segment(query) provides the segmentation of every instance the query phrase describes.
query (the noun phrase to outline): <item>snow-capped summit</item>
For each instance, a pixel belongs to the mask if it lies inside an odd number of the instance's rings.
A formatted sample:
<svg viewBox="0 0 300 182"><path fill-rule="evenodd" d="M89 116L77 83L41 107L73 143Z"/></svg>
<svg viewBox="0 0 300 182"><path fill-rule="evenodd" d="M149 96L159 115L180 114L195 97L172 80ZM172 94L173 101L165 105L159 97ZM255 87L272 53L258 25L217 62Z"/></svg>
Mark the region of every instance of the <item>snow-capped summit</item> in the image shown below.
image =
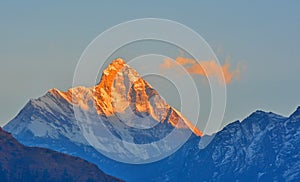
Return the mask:
<svg viewBox="0 0 300 182"><path fill-rule="evenodd" d="M150 160L152 155L158 156L178 147L176 142L181 141L180 137L188 139L189 136L198 138L203 135L195 126L178 111L171 107L160 97L159 93L132 68L125 63L122 59L116 59L104 70L100 82L96 85L89 88L81 86L69 89L65 92L54 89L49 90L44 96L36 99L31 99L14 119L5 126L5 130L10 132L25 145L44 147L77 156L81 156L87 160L92 161L101 161L104 157L101 152L107 152L114 156L122 156L122 159L130 159L138 161ZM140 148L131 148L128 144L137 145L142 145L151 146L151 150ZM98 128L92 127L85 131L81 123L96 125L102 124ZM99 141L96 145L92 144L93 141L84 134L84 132ZM173 131L181 136L178 138L168 137ZM95 132L104 128L108 130L107 134ZM171 138L171 141L162 143L158 142L166 138ZM90 129L95 129L91 135ZM137 153L140 155L138 159Z"/></svg>
<svg viewBox="0 0 300 182"><path fill-rule="evenodd" d="M129 157L143 160L150 159L153 151L147 154L142 149L131 151L122 143L117 143L121 140L135 145L142 144L152 144L165 138L174 131L179 132L182 138L186 138L192 134L198 137L203 135L188 119L181 115L181 113L170 106L160 97L159 93L134 70L121 59L116 59L104 70L100 82L96 85L89 88L81 86L71 88L65 92L54 89L49 90L45 95L37 99L31 99L15 118L5 126L6 130L12 132L17 139L21 139L24 144L28 145L46 147L62 152L69 151L70 145L83 146L84 150L91 150L96 153L99 153L93 147L100 146L97 150L106 151L113 151L115 156L120 155L120 151L129 150L126 154L122 154L125 158ZM157 151L153 153L159 155L176 147L177 146L169 147L180 140L174 138L174 141L151 147ZM102 137L98 137L97 131L105 128L109 131L106 134L100 133ZM84 128L85 124L92 125L99 125L101 122L101 126L89 128ZM139 159L135 156L137 151L143 153ZM95 129L89 138L83 133L90 134L90 129ZM96 140L90 138L96 138L98 142L90 144ZM120 147L125 150L120 150L119 144L124 146ZM117 139L112 140L113 136Z"/></svg>
<svg viewBox="0 0 300 182"><path fill-rule="evenodd" d="M202 136L202 132L176 110L170 106L163 100L155 89L138 74L135 70L125 63L120 57L111 63L102 73L101 81L95 86L90 88L82 87L78 87L72 88L65 92L54 89L50 90L51 93L64 99L74 106L77 106L86 111L94 108L98 114L107 118L112 117L116 115L120 118L130 119L129 114L132 118L138 116L148 116L158 122L163 122L165 121L169 123L174 127L179 128L189 128L198 136ZM147 123L140 123L143 125L147 125Z"/></svg>

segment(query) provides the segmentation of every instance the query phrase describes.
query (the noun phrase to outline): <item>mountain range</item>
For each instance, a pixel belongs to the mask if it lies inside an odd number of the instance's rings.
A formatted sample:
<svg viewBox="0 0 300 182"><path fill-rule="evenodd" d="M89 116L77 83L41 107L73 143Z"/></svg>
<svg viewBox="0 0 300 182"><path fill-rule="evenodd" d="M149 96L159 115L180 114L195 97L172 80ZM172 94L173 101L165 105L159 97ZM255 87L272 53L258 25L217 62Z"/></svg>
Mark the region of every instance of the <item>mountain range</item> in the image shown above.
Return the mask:
<svg viewBox="0 0 300 182"><path fill-rule="evenodd" d="M60 152L79 157L95 164L106 173L128 181L246 181L264 181L268 180L275 181L300 181L300 107L291 116L285 117L272 113L268 113L261 111L256 111L244 120L231 123L218 132L211 136L205 135L178 111L166 103L152 86L140 77L138 73L121 59L116 59L104 70L100 82L92 88L80 87L72 88L65 92L53 88L40 98L30 100L15 118L3 128L9 132L24 145L47 148ZM103 127L108 128L115 138L136 144L152 144L167 137L174 130L185 136L189 134L188 140L176 151L164 159L143 164L130 164L112 159L94 147L84 134L81 123L87 120L93 123L103 123ZM124 145L120 145L112 140L107 136L100 136L102 151L108 151L115 156L120 155L134 160L135 152L120 153L120 149L129 149ZM200 140L212 140L207 147L200 147ZM170 146L154 146L166 151ZM144 156L151 156L147 150ZM174 137L174 141L179 139Z"/></svg>

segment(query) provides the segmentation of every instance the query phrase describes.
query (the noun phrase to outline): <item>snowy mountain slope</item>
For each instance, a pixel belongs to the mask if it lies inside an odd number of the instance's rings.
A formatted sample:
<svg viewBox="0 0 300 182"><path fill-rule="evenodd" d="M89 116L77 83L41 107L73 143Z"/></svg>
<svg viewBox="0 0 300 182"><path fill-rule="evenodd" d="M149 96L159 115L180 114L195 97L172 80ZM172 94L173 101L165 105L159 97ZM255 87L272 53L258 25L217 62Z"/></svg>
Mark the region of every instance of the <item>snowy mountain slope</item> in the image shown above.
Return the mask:
<svg viewBox="0 0 300 182"><path fill-rule="evenodd" d="M262 111L258 111L252 114L242 122L237 121L228 125L221 131L216 134L215 137L208 147L203 150L195 150L185 162L186 168L182 171L183 175L187 174L185 179L192 181L196 181L194 176L201 176L203 180L208 181L295 181L299 181L300 177L300 118L300 107L288 118L283 117L272 113L267 113Z"/></svg>

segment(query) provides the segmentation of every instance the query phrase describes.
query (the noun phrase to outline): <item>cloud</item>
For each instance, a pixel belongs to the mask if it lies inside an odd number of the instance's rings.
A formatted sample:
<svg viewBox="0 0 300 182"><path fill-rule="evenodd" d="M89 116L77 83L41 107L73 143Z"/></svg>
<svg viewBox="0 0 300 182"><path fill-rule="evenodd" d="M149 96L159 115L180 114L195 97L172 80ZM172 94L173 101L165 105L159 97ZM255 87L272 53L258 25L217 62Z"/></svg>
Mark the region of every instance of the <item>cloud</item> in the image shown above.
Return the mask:
<svg viewBox="0 0 300 182"><path fill-rule="evenodd" d="M205 61L197 61L191 58L177 57L175 61L169 58L166 58L162 64L161 63L160 68L165 69L170 69L175 68L181 65L182 66L184 67L186 71L190 74L198 75L210 77L214 77L218 79L220 83L230 84L233 80L238 78L240 74L240 70L239 66L235 69L234 70L230 70L230 64L228 59L224 65L219 65L215 60Z"/></svg>

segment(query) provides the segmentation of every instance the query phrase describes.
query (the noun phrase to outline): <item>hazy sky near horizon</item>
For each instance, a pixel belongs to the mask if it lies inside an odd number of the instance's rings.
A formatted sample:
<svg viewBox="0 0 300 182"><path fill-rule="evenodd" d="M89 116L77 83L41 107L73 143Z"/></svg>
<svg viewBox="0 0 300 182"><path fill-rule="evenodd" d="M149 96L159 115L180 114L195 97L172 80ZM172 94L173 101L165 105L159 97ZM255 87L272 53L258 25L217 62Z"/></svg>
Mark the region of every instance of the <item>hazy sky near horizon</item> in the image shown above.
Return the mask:
<svg viewBox="0 0 300 182"><path fill-rule="evenodd" d="M107 29L122 22L139 18L163 18L177 21L193 29L207 41L216 53L221 63L225 63L225 59L229 57L233 68L239 63L243 63L246 68L241 74L239 79L234 81L227 86L227 107L223 123L227 123L237 119L242 119L252 112L258 109L275 112L284 115L288 115L295 110L300 103L300 87L299 83L300 55L299 47L300 37L300 2L295 0L286 2L264 1L224 1L220 2L214 1L205 2L195 1L182 2L178 1L149 2L143 1L106 1L102 2L94 1L87 2L75 1L49 1L45 2L28 0L30 1L2 1L0 8L0 60L1 64L0 73L1 92L0 125L2 126L17 114L30 98L36 98L42 95L50 89L55 87L61 90L66 90L71 87L74 71L80 56L85 48L94 38Z"/></svg>

